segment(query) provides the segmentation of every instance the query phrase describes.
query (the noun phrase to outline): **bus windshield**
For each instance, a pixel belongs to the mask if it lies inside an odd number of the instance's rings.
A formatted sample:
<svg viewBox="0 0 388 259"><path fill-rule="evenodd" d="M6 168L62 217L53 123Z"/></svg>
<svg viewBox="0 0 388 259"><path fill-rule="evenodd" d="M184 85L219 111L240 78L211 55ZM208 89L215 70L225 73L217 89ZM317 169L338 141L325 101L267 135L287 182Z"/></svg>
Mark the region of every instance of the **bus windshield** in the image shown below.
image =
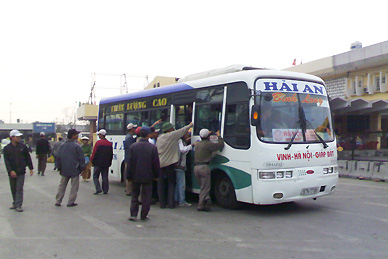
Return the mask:
<svg viewBox="0 0 388 259"><path fill-rule="evenodd" d="M327 97L323 95L316 95L308 93L265 92L256 97L256 104L260 104L260 122L256 128L257 135L259 139L265 142L280 143L289 143L294 136L293 143L310 143L321 142L320 138L326 142L334 141L333 129L331 123L331 116Z"/></svg>

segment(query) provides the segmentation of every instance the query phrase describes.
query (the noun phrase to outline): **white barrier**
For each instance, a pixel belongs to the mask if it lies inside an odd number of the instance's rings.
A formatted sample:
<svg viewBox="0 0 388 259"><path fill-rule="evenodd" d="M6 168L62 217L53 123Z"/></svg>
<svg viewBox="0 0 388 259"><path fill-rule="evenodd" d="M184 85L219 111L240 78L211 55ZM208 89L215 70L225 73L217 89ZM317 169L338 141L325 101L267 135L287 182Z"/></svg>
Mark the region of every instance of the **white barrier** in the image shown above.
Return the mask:
<svg viewBox="0 0 388 259"><path fill-rule="evenodd" d="M373 162L367 161L351 161L353 162L353 166L352 170L349 175L350 175L350 177L361 179L371 179L373 174L371 164Z"/></svg>
<svg viewBox="0 0 388 259"><path fill-rule="evenodd" d="M349 160L339 160L337 161L338 167L338 172L340 177L349 177L349 175L351 171L351 164Z"/></svg>
<svg viewBox="0 0 388 259"><path fill-rule="evenodd" d="M388 181L388 163L386 162L373 162L373 174L371 178L373 180L384 181Z"/></svg>

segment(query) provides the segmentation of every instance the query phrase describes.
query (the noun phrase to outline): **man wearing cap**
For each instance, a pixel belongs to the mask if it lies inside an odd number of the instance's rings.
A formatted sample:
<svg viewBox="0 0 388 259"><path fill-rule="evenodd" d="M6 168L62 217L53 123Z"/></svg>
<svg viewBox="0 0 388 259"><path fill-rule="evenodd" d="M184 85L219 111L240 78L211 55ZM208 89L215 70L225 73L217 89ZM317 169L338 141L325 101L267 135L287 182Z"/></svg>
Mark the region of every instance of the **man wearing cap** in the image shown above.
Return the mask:
<svg viewBox="0 0 388 259"><path fill-rule="evenodd" d="M113 157L113 147L111 142L106 139L106 134L107 134L106 130L102 129L96 133L99 137L101 139L97 141L93 149L93 152L91 158L92 165L94 166L93 179L96 191L94 194L97 195L102 192L105 194L107 194L109 190L109 182L108 177L109 167L111 166ZM102 191L101 186L99 181L100 173L102 178Z"/></svg>
<svg viewBox="0 0 388 259"><path fill-rule="evenodd" d="M4 160L9 177L9 181L12 195L13 199L13 205L9 209L14 209L18 212L23 212L22 206L23 200L23 189L25 177L25 169L27 165L30 170L30 176L34 175L33 174L33 166L29 152L27 146L21 143L21 138L22 134L17 130L12 130L10 133L11 142L3 149Z"/></svg>
<svg viewBox="0 0 388 259"><path fill-rule="evenodd" d="M158 141L156 142L156 146L158 149L161 171L158 180L158 191L160 207L162 208L166 208L166 190L167 188L167 199L168 207L172 209L175 208L175 190L176 178L175 167L179 159L178 140L184 136L193 125L192 121L189 125L187 125L180 129L175 130L173 125L169 122L165 122L162 127L162 134L158 136ZM168 186L166 188L166 183Z"/></svg>
<svg viewBox="0 0 388 259"><path fill-rule="evenodd" d="M36 153L38 160L38 174L39 176L40 172L43 177L45 172L46 167L48 154L50 154L51 153L49 141L46 139L45 134L46 133L42 132L40 134L40 139L37 141L36 146Z"/></svg>
<svg viewBox="0 0 388 259"><path fill-rule="evenodd" d="M85 160L85 167L81 174L83 181L87 181L90 179L91 175L91 169L90 156L92 152L92 148L89 144L89 138L85 136L81 138L82 144L81 148L82 148L84 154Z"/></svg>
<svg viewBox="0 0 388 259"><path fill-rule="evenodd" d="M160 166L158 151L155 145L148 142L150 131L148 127L143 127L140 132L140 140L131 146L129 152L129 172L128 176L132 181L133 188L132 191L132 197L130 211L131 216L128 220L135 221L137 218L140 202L139 201L140 189L141 191L141 201L142 207L140 219L143 220L147 220L151 204L152 192L152 183L153 179L158 177Z"/></svg>
<svg viewBox="0 0 388 259"><path fill-rule="evenodd" d="M220 135L219 131L215 132L218 138L218 143L214 143L209 140L210 134L211 132L207 129L201 129L199 133L201 141L196 143L195 147L194 166L194 173L198 182L200 186L199 201L197 211L210 211L209 203L210 201L210 195L209 195L211 184L211 174L209 166L210 161L214 152L219 150L224 147L224 142Z"/></svg>
<svg viewBox="0 0 388 259"><path fill-rule="evenodd" d="M56 201L55 206L60 207L63 199L69 180L71 180L71 189L68 202L67 207L77 206L76 200L79 187L79 176L85 167L85 161L84 154L81 147L77 142L79 132L75 129L70 129L67 135L67 139L64 144L61 145L58 152L58 169L60 173L61 177L60 183L58 188L58 192L56 196Z"/></svg>
<svg viewBox="0 0 388 259"><path fill-rule="evenodd" d="M125 192L127 196L131 195L132 191L132 184L131 180L127 179L128 170L129 166L129 159L128 154L129 156L129 150L131 145L136 142L136 138L134 137L136 128L138 126L131 123L130 122L127 126L128 133L125 138L124 145L124 149L125 155L124 159L125 163L125 176L126 185Z"/></svg>

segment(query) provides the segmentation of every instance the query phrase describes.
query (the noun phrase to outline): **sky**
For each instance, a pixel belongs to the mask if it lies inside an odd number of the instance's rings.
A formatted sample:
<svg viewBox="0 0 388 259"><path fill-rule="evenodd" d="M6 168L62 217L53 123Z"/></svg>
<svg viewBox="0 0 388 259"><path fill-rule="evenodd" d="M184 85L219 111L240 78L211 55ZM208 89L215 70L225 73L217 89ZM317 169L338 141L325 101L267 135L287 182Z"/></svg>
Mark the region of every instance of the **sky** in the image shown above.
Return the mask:
<svg viewBox="0 0 388 259"><path fill-rule="evenodd" d="M349 51L351 42L360 41L364 47L388 40L386 32L388 1L316 1L293 0L264 1L256 0L222 1L216 0L178 1L86 0L68 1L46 0L32 0L4 1L0 2L0 121L16 123L17 119L24 123L31 123L35 121L65 123L72 120L78 104L88 102L93 78L96 82L95 93L97 99L120 94L120 87L123 83L121 75L126 74L128 91L142 90L155 76L183 77L190 74L236 64L279 69L290 67L294 59L300 64Z"/></svg>

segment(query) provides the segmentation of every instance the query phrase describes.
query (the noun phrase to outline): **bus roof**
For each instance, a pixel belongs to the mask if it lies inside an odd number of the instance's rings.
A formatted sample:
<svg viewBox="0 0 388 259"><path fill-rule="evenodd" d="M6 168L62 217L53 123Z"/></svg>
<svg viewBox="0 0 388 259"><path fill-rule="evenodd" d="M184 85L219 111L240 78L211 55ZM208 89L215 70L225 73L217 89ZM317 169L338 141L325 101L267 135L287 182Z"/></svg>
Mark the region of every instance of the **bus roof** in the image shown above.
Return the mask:
<svg viewBox="0 0 388 259"><path fill-rule="evenodd" d="M101 99L100 104L104 104L117 102L134 99L143 98L158 95L168 94L170 93L183 91L192 89L194 88L188 85L189 84L181 83L177 83L179 84L170 85L157 88L149 89L137 92L120 95Z"/></svg>
<svg viewBox="0 0 388 259"><path fill-rule="evenodd" d="M106 104L129 100L154 96L189 90L214 85L223 84L240 81L253 82L259 77L271 77L288 78L309 80L310 81L323 84L324 83L322 79L316 76L308 74L287 71L275 70L245 70L237 72L230 73L208 77L191 81L184 82L158 88L144 90L137 92L125 94L117 96L109 97L100 100L100 104Z"/></svg>

